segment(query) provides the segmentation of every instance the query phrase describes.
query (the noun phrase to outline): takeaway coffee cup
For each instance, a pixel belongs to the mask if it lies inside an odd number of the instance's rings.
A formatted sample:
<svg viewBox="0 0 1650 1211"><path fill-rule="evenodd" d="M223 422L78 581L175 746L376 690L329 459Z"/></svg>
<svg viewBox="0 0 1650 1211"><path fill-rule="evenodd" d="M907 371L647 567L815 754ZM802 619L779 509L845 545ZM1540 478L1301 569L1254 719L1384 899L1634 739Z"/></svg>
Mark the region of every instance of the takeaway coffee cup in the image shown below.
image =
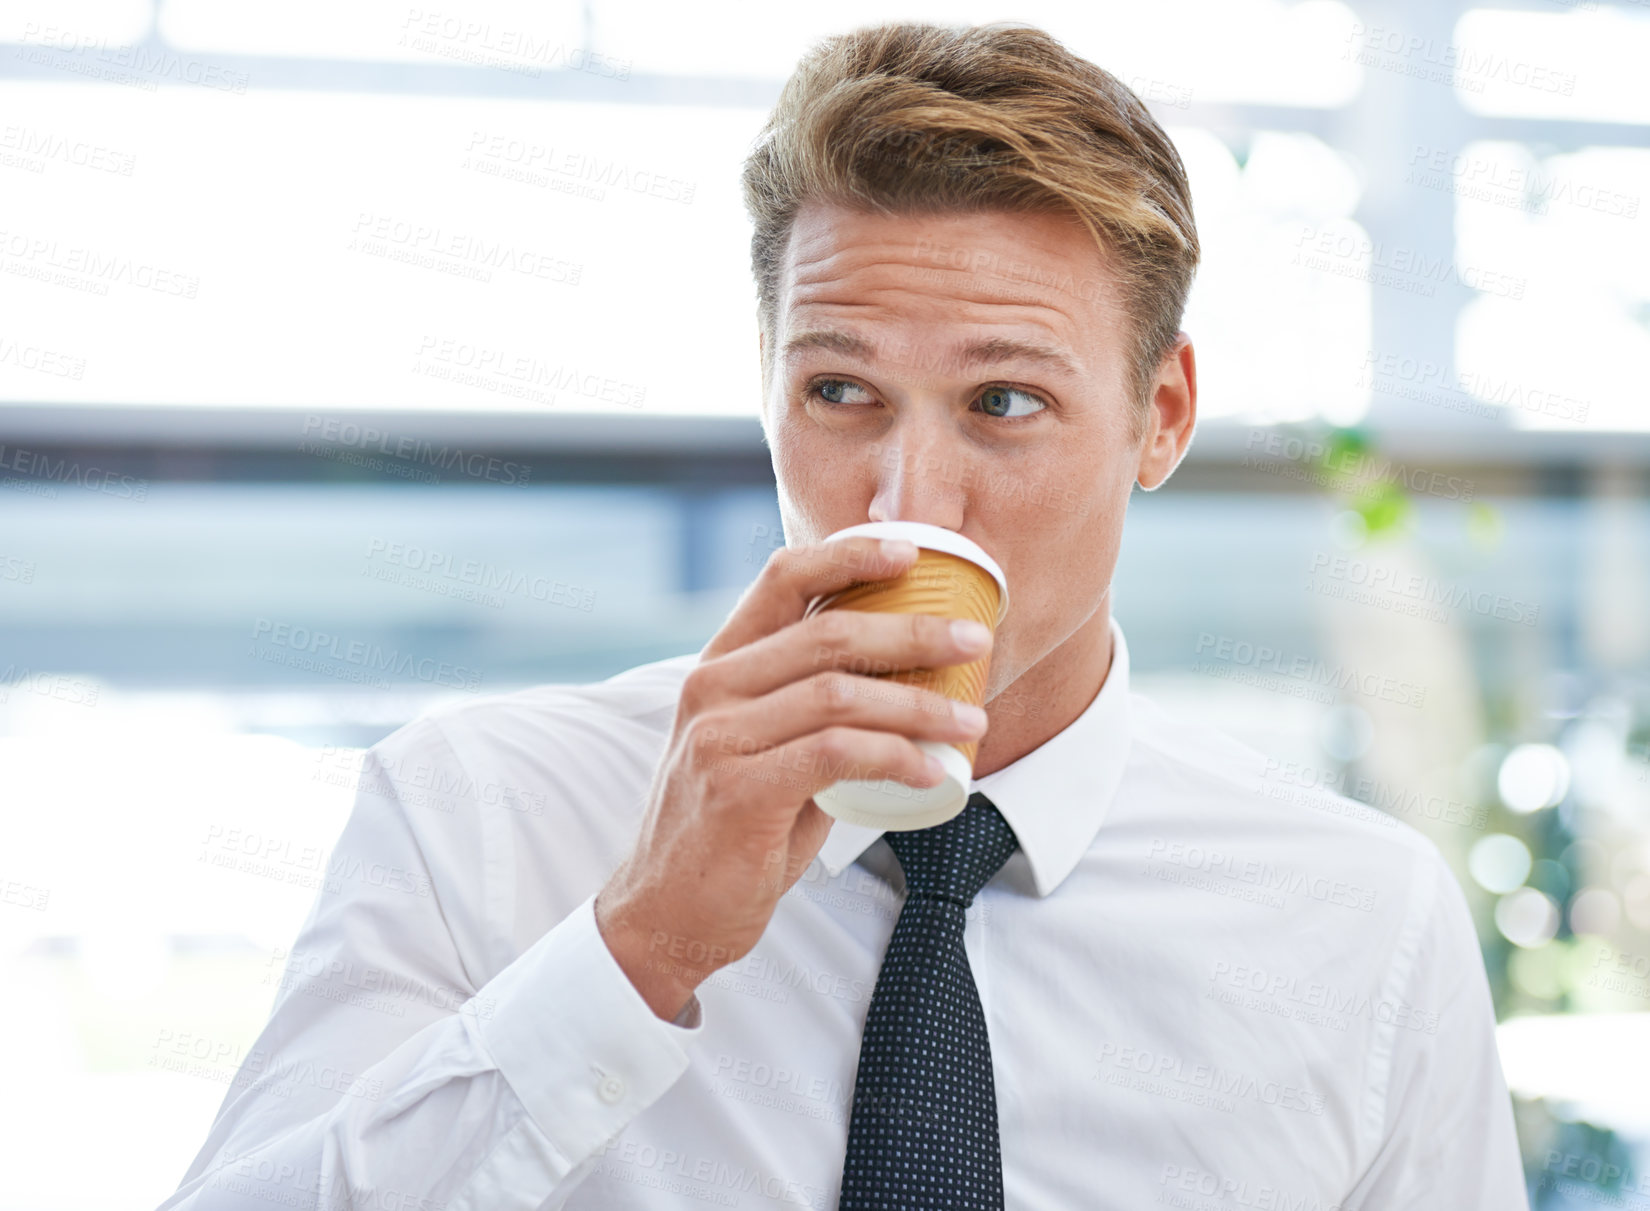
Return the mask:
<svg viewBox="0 0 1650 1211"><path fill-rule="evenodd" d="M904 573L891 579L858 583L810 601L804 616L838 608L891 613L927 613L954 619L974 619L995 631L1009 607L1005 574L983 549L958 533L925 523L895 521L860 524L835 532L826 541L855 536L909 540L918 547L918 557ZM978 744L917 741L918 747L937 758L945 771L945 780L935 787L917 787L892 779L861 778L841 780L813 796L820 808L839 820L891 831L913 830L940 824L960 813L967 801ZM848 671L922 687L982 707L990 654L975 661L932 669L889 671L846 665Z"/></svg>

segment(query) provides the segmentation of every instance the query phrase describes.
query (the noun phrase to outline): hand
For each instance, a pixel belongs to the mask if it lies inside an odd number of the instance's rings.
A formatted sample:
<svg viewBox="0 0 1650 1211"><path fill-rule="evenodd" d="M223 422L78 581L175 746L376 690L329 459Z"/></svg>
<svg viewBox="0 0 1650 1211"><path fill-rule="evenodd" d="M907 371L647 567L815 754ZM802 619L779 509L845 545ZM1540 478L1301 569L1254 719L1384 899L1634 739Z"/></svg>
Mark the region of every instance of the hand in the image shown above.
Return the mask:
<svg viewBox="0 0 1650 1211"><path fill-rule="evenodd" d="M638 840L594 901L598 929L622 968L660 1018L674 1019L706 976L749 953L763 934L781 897L815 858L832 823L811 796L844 778L886 778L925 788L940 784L944 774L914 741L969 742L985 734L985 712L928 690L865 674L967 663L980 658L992 645L988 628L924 614L884 614L835 608L802 618L811 599L858 582L891 579L906 570L917 556L914 545L855 536L802 549L777 549L683 683L669 742L656 769Z"/></svg>

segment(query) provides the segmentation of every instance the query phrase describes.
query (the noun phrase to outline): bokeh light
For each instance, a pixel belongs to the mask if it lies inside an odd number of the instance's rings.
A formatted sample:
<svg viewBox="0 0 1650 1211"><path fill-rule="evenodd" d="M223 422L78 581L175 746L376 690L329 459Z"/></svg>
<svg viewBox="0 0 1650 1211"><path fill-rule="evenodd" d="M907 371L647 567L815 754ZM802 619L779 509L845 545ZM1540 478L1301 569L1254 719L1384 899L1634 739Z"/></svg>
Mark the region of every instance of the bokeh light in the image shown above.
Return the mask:
<svg viewBox="0 0 1650 1211"><path fill-rule="evenodd" d="M1570 904L1569 915L1571 928L1574 933L1608 935L1618 927L1622 915L1620 902L1613 892L1605 888L1592 887L1582 890Z"/></svg>
<svg viewBox="0 0 1650 1211"><path fill-rule="evenodd" d="M1509 810L1522 814L1527 814L1555 804L1562 800L1569 786L1569 764L1562 752L1554 746L1545 744L1523 744L1513 749L1502 762L1497 779L1497 787L1502 800Z"/></svg>
<svg viewBox="0 0 1650 1211"><path fill-rule="evenodd" d="M1544 945L1555 936L1559 923L1559 909L1550 897L1533 888L1522 887L1504 896L1497 903L1494 916L1497 926L1504 937L1520 947L1532 948Z"/></svg>
<svg viewBox="0 0 1650 1211"><path fill-rule="evenodd" d="M1528 847L1518 838L1505 834L1494 834L1477 842L1469 852L1468 861L1469 872L1478 884L1493 893L1505 893L1522 885L1531 870L1532 860Z"/></svg>

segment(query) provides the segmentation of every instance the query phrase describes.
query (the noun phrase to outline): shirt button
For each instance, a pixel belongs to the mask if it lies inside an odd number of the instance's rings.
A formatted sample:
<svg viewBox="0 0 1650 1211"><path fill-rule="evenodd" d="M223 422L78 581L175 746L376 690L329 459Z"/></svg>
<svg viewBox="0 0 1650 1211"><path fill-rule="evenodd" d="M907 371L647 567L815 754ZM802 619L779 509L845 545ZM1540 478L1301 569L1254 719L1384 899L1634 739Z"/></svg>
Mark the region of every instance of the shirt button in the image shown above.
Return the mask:
<svg viewBox="0 0 1650 1211"><path fill-rule="evenodd" d="M598 1085L598 1093L603 1101L610 1104L618 1103L624 1096L626 1092L626 1085L623 1079L617 1076L610 1075L603 1078Z"/></svg>

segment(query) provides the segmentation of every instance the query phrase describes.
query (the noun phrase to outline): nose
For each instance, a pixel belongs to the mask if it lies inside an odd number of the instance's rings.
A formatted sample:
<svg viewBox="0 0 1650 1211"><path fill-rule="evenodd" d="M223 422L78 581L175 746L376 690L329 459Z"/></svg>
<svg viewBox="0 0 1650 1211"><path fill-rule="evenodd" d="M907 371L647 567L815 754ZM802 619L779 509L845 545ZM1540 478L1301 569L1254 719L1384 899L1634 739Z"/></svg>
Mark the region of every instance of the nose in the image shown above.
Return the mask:
<svg viewBox="0 0 1650 1211"><path fill-rule="evenodd" d="M944 431L943 424L907 414L899 417L875 450L877 487L867 516L872 521L919 521L960 532L964 523L971 478L966 472L965 455L960 440Z"/></svg>

